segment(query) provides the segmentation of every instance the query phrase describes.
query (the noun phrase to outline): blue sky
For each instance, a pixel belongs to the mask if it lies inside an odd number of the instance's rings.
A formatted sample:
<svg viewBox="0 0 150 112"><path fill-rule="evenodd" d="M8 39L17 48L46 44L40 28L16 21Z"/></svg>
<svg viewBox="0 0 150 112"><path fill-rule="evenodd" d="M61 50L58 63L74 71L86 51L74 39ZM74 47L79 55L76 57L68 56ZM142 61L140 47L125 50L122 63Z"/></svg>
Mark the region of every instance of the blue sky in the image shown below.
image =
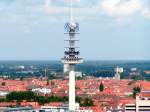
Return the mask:
<svg viewBox="0 0 150 112"><path fill-rule="evenodd" d="M73 0L73 11L74 21L80 22L80 35L76 36L80 40L77 46L80 46L81 56L86 59L91 60L150 60L150 0ZM0 60L59 60L63 55L64 48L68 44L63 40L68 37L64 33L64 24L69 21L69 11L70 0L0 0Z"/></svg>

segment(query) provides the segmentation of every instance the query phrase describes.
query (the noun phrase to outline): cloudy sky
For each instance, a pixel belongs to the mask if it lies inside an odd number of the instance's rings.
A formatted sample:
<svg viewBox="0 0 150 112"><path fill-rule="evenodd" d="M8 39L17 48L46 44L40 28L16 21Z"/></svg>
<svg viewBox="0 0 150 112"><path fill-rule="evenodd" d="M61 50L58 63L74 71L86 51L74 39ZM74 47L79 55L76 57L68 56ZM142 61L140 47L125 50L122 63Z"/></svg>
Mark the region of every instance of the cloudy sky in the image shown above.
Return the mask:
<svg viewBox="0 0 150 112"><path fill-rule="evenodd" d="M93 60L150 60L150 0L73 0L73 13L74 21L77 21L80 25L80 35L76 36L80 40L77 46L80 46L81 56L86 59ZM69 12L70 0L0 0L0 60L59 60L63 55L64 48L68 44L63 40L68 38L66 34L65 36L64 24L69 21Z"/></svg>

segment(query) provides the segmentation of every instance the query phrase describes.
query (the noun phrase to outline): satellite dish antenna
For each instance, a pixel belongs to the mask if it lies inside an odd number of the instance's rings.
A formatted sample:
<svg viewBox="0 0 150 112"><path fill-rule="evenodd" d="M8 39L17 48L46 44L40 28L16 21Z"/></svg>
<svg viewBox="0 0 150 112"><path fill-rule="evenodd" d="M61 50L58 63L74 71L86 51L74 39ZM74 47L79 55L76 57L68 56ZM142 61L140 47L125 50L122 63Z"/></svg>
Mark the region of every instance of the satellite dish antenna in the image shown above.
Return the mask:
<svg viewBox="0 0 150 112"><path fill-rule="evenodd" d="M73 2L74 1L70 0L70 8L69 6L70 10L70 18L69 22L66 23L64 27L64 28L66 31L67 32L71 32L73 30L76 32L80 31L79 30L79 24L76 22L74 22L73 17Z"/></svg>

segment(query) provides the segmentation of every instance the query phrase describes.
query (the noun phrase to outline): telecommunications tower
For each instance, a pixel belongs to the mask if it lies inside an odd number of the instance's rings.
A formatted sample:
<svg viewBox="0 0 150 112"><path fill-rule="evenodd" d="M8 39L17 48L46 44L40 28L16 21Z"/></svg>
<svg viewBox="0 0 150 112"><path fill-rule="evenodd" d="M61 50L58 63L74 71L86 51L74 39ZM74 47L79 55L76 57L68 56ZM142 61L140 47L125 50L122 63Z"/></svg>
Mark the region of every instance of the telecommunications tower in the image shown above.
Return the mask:
<svg viewBox="0 0 150 112"><path fill-rule="evenodd" d="M64 72L65 74L69 74L69 111L71 112L76 110L75 93L75 65L83 62L83 59L78 57L80 53L77 49L76 51L77 47L76 48L75 44L77 40L75 39L75 35L78 34L79 34L79 25L78 23L73 21L72 10L72 0L69 1L71 1L70 4L71 4L70 7L70 21L65 24L65 28L66 34L70 35L69 36L69 39L67 40L68 42L68 48L67 46L64 53L64 57L61 60L64 65Z"/></svg>
<svg viewBox="0 0 150 112"><path fill-rule="evenodd" d="M75 65L83 62L83 59L81 58L79 58L79 54L80 54L79 50L76 50L78 47L75 46L76 41L79 41L75 39L75 35L78 34L79 34L79 23L75 22L74 22L72 14L72 0L71 0L70 13L70 21L66 23L64 27L66 32L67 33L64 33L69 35L69 39L64 41L68 41L68 47L65 48L64 56L61 60L61 61L64 65L64 73L69 73L71 71L75 71Z"/></svg>

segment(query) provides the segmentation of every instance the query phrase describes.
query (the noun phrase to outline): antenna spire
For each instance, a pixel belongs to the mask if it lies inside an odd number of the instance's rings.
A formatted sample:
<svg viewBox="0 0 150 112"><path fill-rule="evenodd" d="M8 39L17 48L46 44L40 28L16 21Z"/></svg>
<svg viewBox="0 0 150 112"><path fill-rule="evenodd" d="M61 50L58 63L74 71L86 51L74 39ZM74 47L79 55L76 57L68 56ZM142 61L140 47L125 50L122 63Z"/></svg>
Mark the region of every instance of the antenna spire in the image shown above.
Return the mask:
<svg viewBox="0 0 150 112"><path fill-rule="evenodd" d="M73 2L74 1L70 0L70 23L74 22L73 21Z"/></svg>
<svg viewBox="0 0 150 112"><path fill-rule="evenodd" d="M64 73L69 73L71 71L75 71L75 65L83 62L83 59L81 58L79 58L80 52L81 51L77 50L75 45L77 40L75 40L75 35L78 34L79 30L79 24L73 20L73 16L72 11L73 13L72 9L73 10L72 4L73 0L70 0L70 9L69 7L70 11L70 21L66 23L64 27L69 37L68 42L69 46L65 49L64 56L61 61L62 61L63 64L64 62Z"/></svg>

